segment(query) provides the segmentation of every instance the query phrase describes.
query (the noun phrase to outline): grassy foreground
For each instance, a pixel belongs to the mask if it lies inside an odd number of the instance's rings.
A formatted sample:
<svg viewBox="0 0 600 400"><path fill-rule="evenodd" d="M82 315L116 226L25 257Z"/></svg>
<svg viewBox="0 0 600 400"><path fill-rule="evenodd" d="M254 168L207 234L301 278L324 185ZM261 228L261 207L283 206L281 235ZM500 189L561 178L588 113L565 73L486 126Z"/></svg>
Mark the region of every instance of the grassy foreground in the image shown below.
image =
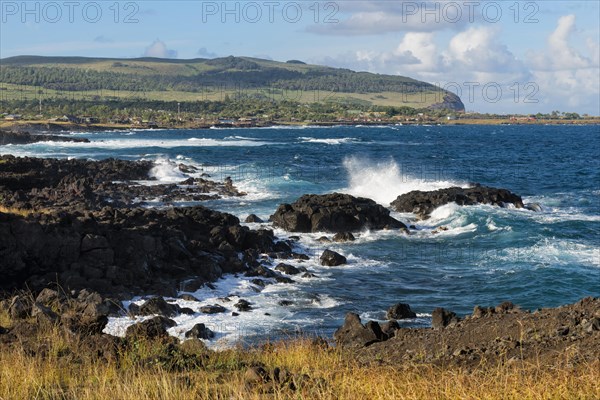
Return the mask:
<svg viewBox="0 0 600 400"><path fill-rule="evenodd" d="M70 336L57 326L47 326L34 336L36 352L29 343L4 344L0 334L0 399L298 399L596 399L600 398L600 363L572 366L566 354L559 365L545 366L508 363L498 366L488 365L469 371L457 367L410 364L386 365L361 365L348 353L300 339L266 345L255 349L235 349L219 352L208 351L196 340L179 345L168 339L154 342L136 341L129 343L113 359L99 358L83 348L83 338ZM267 372L279 368L290 376L286 384L258 383L248 378L249 366L261 365ZM0 326L11 326L10 318L4 313L0 318ZM290 388L289 382L294 382L295 388ZM165 353L170 355L166 363Z"/></svg>

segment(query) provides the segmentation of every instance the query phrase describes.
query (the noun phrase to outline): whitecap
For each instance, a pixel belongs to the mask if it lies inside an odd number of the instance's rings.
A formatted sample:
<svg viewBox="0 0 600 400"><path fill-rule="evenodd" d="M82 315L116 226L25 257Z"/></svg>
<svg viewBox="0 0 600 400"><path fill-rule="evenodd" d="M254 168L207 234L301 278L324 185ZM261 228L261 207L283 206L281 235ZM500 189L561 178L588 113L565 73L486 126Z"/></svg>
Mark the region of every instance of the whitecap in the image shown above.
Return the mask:
<svg viewBox="0 0 600 400"><path fill-rule="evenodd" d="M316 143L332 145L336 145L346 143L356 142L357 140L354 138L348 138L350 137L342 138L322 138L304 137L300 137L298 138L301 142L308 143Z"/></svg>
<svg viewBox="0 0 600 400"><path fill-rule="evenodd" d="M173 183L180 182L188 178L188 176L179 170L179 166L175 163L166 158L160 158L154 162L156 163L149 173L150 177L154 178L160 183Z"/></svg>
<svg viewBox="0 0 600 400"><path fill-rule="evenodd" d="M349 186L341 191L357 196L370 198L383 205L387 206L400 195L415 190L429 191L456 186L465 187L465 188L470 186L465 182L442 179L425 179L414 176L410 173L415 169L406 167L407 171L403 170L401 166L392 159L386 162L374 162L366 159L355 157L348 157L344 159L343 164L347 172L349 180Z"/></svg>

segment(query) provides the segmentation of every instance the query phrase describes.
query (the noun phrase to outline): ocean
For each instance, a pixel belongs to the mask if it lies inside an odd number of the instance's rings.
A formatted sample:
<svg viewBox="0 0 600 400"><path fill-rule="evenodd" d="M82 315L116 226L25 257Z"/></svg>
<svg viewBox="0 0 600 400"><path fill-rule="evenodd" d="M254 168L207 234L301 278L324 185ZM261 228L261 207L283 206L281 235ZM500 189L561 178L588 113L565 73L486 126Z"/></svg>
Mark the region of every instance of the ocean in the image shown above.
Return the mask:
<svg viewBox="0 0 600 400"><path fill-rule="evenodd" d="M101 159L110 157L158 161L152 173L160 182L178 182L189 176L179 171L178 163L193 165L216 181L230 177L247 196L201 202L205 206L236 215L242 221L252 212L267 221L280 203L293 201L304 194L339 192L368 197L387 207L398 195L414 190L429 190L475 183L508 189L522 196L525 203L540 203L542 212L482 205L462 207L452 204L436 209L429 220L417 221L413 215L391 212L394 217L419 229L409 236L394 231L360 232L356 241L324 245L317 240L323 233L301 234L296 250L310 255L309 261L285 261L317 274L312 278L293 277L294 284L272 284L261 290L243 276L227 276L215 283L215 289L205 287L193 293L202 303L178 300L179 304L197 309L199 305L219 303L232 308L222 297L243 298L253 303L254 310L234 317L230 313L182 315L175 318L179 325L169 331L180 338L196 323L203 322L217 334L207 345L217 348L301 335L331 336L348 312L358 312L363 319L385 320L385 309L398 302L409 303L418 318L402 321L401 326L429 326L433 308L441 306L462 315L471 313L474 305L490 306L508 300L526 309L559 306L587 296L600 296L600 126L509 125L505 126L382 126L215 129L203 130L137 130L70 134L90 139L90 143L46 143L0 146L0 153L44 157ZM327 247L348 257L348 266L320 267L318 257ZM121 335L134 320L112 317L105 331ZM149 202L148 207L187 206L191 202L168 204ZM282 239L294 234L275 228L275 234ZM250 228L271 225L251 223ZM449 229L433 233L440 225ZM282 300L293 302L282 306Z"/></svg>

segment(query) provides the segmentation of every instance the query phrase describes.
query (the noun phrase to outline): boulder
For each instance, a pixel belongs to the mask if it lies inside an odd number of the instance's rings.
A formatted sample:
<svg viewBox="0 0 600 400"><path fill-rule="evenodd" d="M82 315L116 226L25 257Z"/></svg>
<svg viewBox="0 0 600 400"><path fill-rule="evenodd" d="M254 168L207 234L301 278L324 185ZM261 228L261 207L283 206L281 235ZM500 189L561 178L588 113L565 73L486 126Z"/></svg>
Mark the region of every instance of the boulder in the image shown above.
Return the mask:
<svg viewBox="0 0 600 400"><path fill-rule="evenodd" d="M187 301L199 302L199 299L194 296L190 294L186 294L184 293L179 296L180 299Z"/></svg>
<svg viewBox="0 0 600 400"><path fill-rule="evenodd" d="M12 319L22 319L26 318L31 315L31 310L32 306L30 300L22 296L14 296L11 300L9 306L9 314Z"/></svg>
<svg viewBox="0 0 600 400"><path fill-rule="evenodd" d="M187 338L206 339L210 339L214 337L214 332L208 328L203 324L204 323L194 324L193 328L185 333L185 337Z"/></svg>
<svg viewBox="0 0 600 400"><path fill-rule="evenodd" d="M200 312L207 314L212 314L221 313L226 311L225 307L224 307L220 305L208 305L200 307Z"/></svg>
<svg viewBox="0 0 600 400"><path fill-rule="evenodd" d="M38 295L36 298L36 302L47 307L55 308L56 309L60 309L64 307L66 302L66 296L62 293L60 293L56 290L48 288L44 288Z"/></svg>
<svg viewBox="0 0 600 400"><path fill-rule="evenodd" d="M521 197L513 193L506 189L501 189L483 186L477 186L470 188L466 188L454 187L432 191L412 191L398 196L391 204L392 208L399 212L415 213L419 218L424 219L428 218L432 211L441 206L453 202L459 205L489 204L504 207L508 204L512 204L515 208L523 208L524 206Z"/></svg>
<svg viewBox="0 0 600 400"><path fill-rule="evenodd" d="M418 316L411 309L409 304L402 303L398 303L388 308L386 315L387 320L395 320L402 319L415 318Z"/></svg>
<svg viewBox="0 0 600 400"><path fill-rule="evenodd" d="M295 202L291 204L281 204L276 211L270 218L274 225L291 232L355 232L365 229L379 230L384 229L399 229L406 230L406 226L389 215L389 210L369 199L338 193L332 193L323 195L308 194L301 197Z"/></svg>
<svg viewBox="0 0 600 400"><path fill-rule="evenodd" d="M283 272L289 275L296 275L300 273L301 271L297 268L291 265L283 263L279 263L275 268L275 270Z"/></svg>
<svg viewBox="0 0 600 400"><path fill-rule="evenodd" d="M433 329L442 329L453 323L460 321L457 316L454 312L447 310L443 308L436 308L432 314L432 325Z"/></svg>
<svg viewBox="0 0 600 400"><path fill-rule="evenodd" d="M400 329L400 327L399 323L395 320L390 320L390 321L380 324L381 329L386 338L390 338L395 336L396 331Z"/></svg>
<svg viewBox="0 0 600 400"><path fill-rule="evenodd" d="M81 334L85 336L99 334L101 333L108 322L108 315L113 315L122 309L119 303L112 300L105 299L96 292L90 291L84 289L79 292L76 298L71 300L72 306L66 312L61 315L61 322L70 331Z"/></svg>
<svg viewBox="0 0 600 400"><path fill-rule="evenodd" d="M167 329L176 325L175 321L163 316L157 316L153 318L133 325L127 328L125 336L128 339L136 338L153 339L164 337L168 336Z"/></svg>
<svg viewBox="0 0 600 400"><path fill-rule="evenodd" d="M328 249L326 249L320 257L320 261L321 265L326 266L337 266L341 265L346 264L347 260L345 257L338 253Z"/></svg>
<svg viewBox="0 0 600 400"><path fill-rule="evenodd" d="M343 325L335 331L334 338L337 344L344 347L365 347L376 342L382 341L386 338L381 329L380 325L374 321L370 321L365 325L363 325L358 314L352 313L347 313Z"/></svg>
<svg viewBox="0 0 600 400"><path fill-rule="evenodd" d="M354 241L355 239L354 235L350 232L339 232L334 235L332 240L335 242L339 242Z"/></svg>
<svg viewBox="0 0 600 400"><path fill-rule="evenodd" d="M138 315L146 316L151 315L160 315L164 316L169 317L175 316L181 312L179 306L175 304L170 304L165 301L163 297L153 297L147 301L139 307Z"/></svg>
<svg viewBox="0 0 600 400"><path fill-rule="evenodd" d="M238 311L244 312L251 311L252 309L251 303L246 300L242 299L241 299L233 306L235 307L239 310Z"/></svg>
<svg viewBox="0 0 600 400"><path fill-rule="evenodd" d="M39 324L48 324L52 325L56 324L60 321L60 317L53 311L49 308L39 303L35 302L32 307L31 316L35 318Z"/></svg>
<svg viewBox="0 0 600 400"><path fill-rule="evenodd" d="M251 214L247 216L245 220L246 223L263 223L264 221L256 215L255 214Z"/></svg>

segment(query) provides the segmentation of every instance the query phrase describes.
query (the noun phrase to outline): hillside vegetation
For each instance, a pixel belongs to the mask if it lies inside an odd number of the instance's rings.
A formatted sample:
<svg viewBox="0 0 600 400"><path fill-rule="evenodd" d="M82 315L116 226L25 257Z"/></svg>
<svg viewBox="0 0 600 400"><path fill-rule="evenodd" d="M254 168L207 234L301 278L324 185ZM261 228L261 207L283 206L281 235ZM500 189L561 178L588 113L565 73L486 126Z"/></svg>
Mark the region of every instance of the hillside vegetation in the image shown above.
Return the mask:
<svg viewBox="0 0 600 400"><path fill-rule="evenodd" d="M130 99L142 99L154 101L215 101L245 98L270 101L292 101L300 103L333 102L356 105L361 108L376 106L446 109L457 111L464 111L464 106L458 97L433 85L406 77L375 74L307 64L295 60L281 62L245 57L230 57L210 59L173 60L150 58L126 59L104 59L100 58L19 56L0 60L0 100L5 102L23 100L78 99L92 101L108 101Z"/></svg>

